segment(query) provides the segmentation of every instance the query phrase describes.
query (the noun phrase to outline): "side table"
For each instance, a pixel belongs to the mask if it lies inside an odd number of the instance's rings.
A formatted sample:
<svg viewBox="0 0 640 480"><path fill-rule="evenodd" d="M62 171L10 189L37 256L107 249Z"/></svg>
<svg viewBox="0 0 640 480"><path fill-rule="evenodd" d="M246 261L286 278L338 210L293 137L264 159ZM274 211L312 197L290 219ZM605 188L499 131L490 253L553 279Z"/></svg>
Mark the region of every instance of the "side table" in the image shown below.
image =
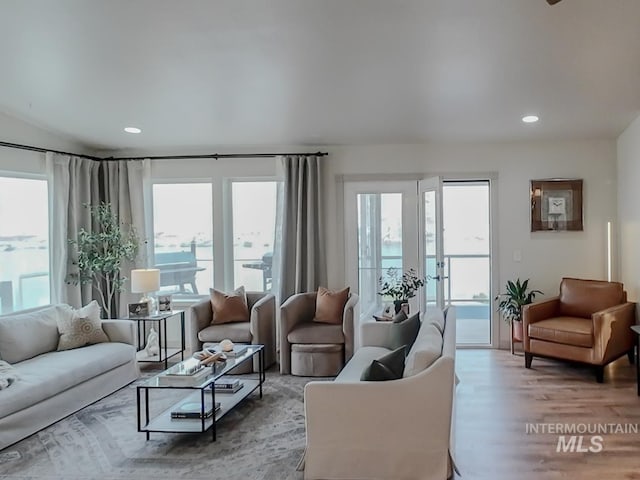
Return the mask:
<svg viewBox="0 0 640 480"><path fill-rule="evenodd" d="M185 341L185 314L184 310L174 310L169 312L163 312L153 315L137 317L135 316L130 316L125 319L137 322L137 350L136 357L138 362L145 363L164 363L164 368L168 369L168 360L176 355L180 354L181 360L184 361ZM181 339L180 348L168 348L167 341L167 320L172 319L176 319L180 317L180 331ZM145 352L145 345L147 338L147 323L157 324L158 341L159 349L158 354L150 356Z"/></svg>
<svg viewBox="0 0 640 480"><path fill-rule="evenodd" d="M636 353L635 357L636 367L637 395L640 396L640 325L634 325L630 328L636 335Z"/></svg>

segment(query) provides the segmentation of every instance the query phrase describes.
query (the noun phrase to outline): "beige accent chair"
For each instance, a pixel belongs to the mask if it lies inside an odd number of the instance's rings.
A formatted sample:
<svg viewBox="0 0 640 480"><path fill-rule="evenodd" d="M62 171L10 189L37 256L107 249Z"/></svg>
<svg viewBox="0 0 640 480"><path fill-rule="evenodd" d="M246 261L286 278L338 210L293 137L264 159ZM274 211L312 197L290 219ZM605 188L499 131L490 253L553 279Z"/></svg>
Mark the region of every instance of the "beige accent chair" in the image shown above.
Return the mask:
<svg viewBox="0 0 640 480"><path fill-rule="evenodd" d="M288 298L281 307L279 336L280 340L280 374L291 374L301 376L334 376L338 374L344 365L353 356L354 340L354 311L359 299L358 294L350 293L343 311L341 324L330 324L313 321L315 314L317 292L295 294Z"/></svg>
<svg viewBox="0 0 640 480"><path fill-rule="evenodd" d="M627 296L622 283L570 278L562 278L559 295L544 301L523 306L523 334L525 357L525 367L530 368L534 356L555 358L588 364L594 367L596 378L599 383L603 382L604 368L607 364L626 354L633 361L634 335L630 328L635 322L635 303L627 301Z"/></svg>
<svg viewBox="0 0 640 480"><path fill-rule="evenodd" d="M212 325L213 313L211 302L209 298L194 305L190 308L190 317L188 333L191 348L195 351L202 349L204 344L217 343L225 339L231 339L234 343L247 344L263 344L265 348L265 369L276 362L276 334L275 311L275 296L269 293L257 292L246 292L247 303L250 314L250 320L246 322L235 322ZM257 370L257 357L253 368Z"/></svg>

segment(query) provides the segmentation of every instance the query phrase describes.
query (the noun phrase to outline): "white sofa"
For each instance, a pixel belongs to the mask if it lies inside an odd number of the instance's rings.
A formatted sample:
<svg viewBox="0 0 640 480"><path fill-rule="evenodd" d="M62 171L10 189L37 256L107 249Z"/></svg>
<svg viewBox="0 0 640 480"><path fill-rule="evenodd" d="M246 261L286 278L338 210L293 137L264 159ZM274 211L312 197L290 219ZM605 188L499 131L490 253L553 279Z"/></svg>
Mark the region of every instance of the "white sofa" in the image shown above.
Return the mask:
<svg viewBox="0 0 640 480"><path fill-rule="evenodd" d="M0 391L0 450L32 434L111 393L138 378L139 372L135 356L135 335L134 322L123 320L102 320L102 327L110 341L71 350L56 352L59 336L55 317L69 311L69 307L58 305L33 309L15 314L0 316L0 358L14 366L19 378L7 388Z"/></svg>
<svg viewBox="0 0 640 480"><path fill-rule="evenodd" d="M310 382L306 385L304 395L306 426L306 449L304 463L304 479L334 479L443 480L450 477L454 466L452 456L452 422L455 381L455 307L450 307L444 312L433 310L424 315L418 336L407 357L403 379L374 382L360 381L361 373L372 361L390 352L388 346L390 322L366 322L361 325L362 345L335 380ZM444 320L443 334L431 324L438 312ZM419 371L420 364L433 363Z"/></svg>

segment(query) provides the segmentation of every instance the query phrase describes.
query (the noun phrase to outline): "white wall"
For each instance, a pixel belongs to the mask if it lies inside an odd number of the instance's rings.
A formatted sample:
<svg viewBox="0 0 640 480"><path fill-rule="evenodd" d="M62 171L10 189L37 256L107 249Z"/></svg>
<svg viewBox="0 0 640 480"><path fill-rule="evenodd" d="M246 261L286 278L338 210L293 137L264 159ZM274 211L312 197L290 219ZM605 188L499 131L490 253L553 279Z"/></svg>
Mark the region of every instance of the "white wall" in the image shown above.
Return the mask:
<svg viewBox="0 0 640 480"><path fill-rule="evenodd" d="M341 197L339 179L340 175L371 174L383 174L390 179L399 174L441 174L448 178L469 174L497 174L498 200L497 218L498 226L498 246L499 290L509 278L531 278L532 286L543 291L548 297L557 294L560 280L563 276L571 276L606 280L606 223L616 221L616 160L615 141L598 141L587 141L489 144L348 146L329 148L327 176L327 201L326 230L329 283L330 287L339 287L345 284L344 240ZM529 180L536 178L584 178L584 232L530 232ZM508 330L501 324L501 346L508 344ZM514 262L513 253L516 249L522 252L522 262Z"/></svg>
<svg viewBox="0 0 640 480"><path fill-rule="evenodd" d="M617 143L618 204L620 263L620 279L625 285L630 300L636 301L640 300L640 191L638 187L640 183L640 116L619 136Z"/></svg>
<svg viewBox="0 0 640 480"><path fill-rule="evenodd" d="M77 153L92 154L85 146L67 139L62 136L37 127L0 112L0 141L27 145ZM44 153L14 149L15 148L0 147L0 172L4 171L34 174L45 174Z"/></svg>

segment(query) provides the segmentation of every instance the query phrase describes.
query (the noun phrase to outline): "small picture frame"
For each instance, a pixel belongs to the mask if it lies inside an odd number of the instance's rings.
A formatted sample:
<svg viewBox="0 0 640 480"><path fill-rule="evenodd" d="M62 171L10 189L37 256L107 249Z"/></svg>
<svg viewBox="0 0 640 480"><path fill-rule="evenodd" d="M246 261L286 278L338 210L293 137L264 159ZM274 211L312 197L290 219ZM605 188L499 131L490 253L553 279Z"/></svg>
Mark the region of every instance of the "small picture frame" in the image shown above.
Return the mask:
<svg viewBox="0 0 640 480"><path fill-rule="evenodd" d="M129 303L128 305L129 317L145 317L149 315L149 306L148 302L140 302L138 303Z"/></svg>
<svg viewBox="0 0 640 480"><path fill-rule="evenodd" d="M531 180L530 194L531 206L531 232L544 231L583 231L583 179L545 179L543 180Z"/></svg>
<svg viewBox="0 0 640 480"><path fill-rule="evenodd" d="M171 312L172 310L172 306L171 304L172 300L172 296L170 295L158 295L157 299L158 301L158 311L161 312Z"/></svg>

